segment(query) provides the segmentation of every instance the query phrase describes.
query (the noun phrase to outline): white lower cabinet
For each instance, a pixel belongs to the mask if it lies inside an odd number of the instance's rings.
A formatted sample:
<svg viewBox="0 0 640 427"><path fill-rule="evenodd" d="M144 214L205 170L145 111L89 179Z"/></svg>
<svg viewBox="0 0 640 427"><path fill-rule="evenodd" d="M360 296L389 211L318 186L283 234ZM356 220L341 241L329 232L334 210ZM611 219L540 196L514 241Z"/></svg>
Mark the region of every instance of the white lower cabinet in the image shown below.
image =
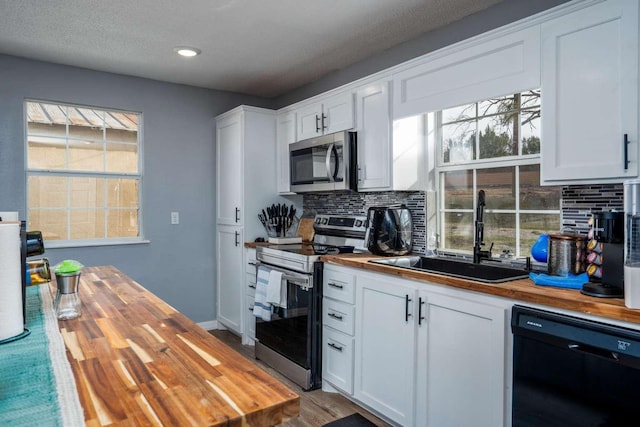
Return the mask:
<svg viewBox="0 0 640 427"><path fill-rule="evenodd" d="M245 267L245 284L244 305L245 309L244 314L245 325L243 329L242 343L246 345L252 345L255 341L255 318L253 314L253 308L255 299L255 295L257 274L256 251L254 248L247 248L245 251L245 258L246 262Z"/></svg>
<svg viewBox="0 0 640 427"><path fill-rule="evenodd" d="M416 426L457 426L492 427L504 425L505 367L505 308L461 298L430 293L420 291L418 299L423 304L421 311L424 318L419 326L418 341Z"/></svg>
<svg viewBox="0 0 640 427"><path fill-rule="evenodd" d="M219 225L217 231L217 311L217 319L222 325L239 334L242 332L242 317L244 312L242 308L243 278L243 228L241 227Z"/></svg>
<svg viewBox="0 0 640 427"><path fill-rule="evenodd" d="M356 283L356 336L354 397L366 405L379 412L400 425L407 426L413 425L413 417L415 374L415 340L416 324L413 317L416 287L407 285L402 281L381 275L358 276Z"/></svg>
<svg viewBox="0 0 640 427"><path fill-rule="evenodd" d="M348 268L325 264L324 288L340 302L324 296L323 363L323 380L344 394L396 425L428 427L454 426L504 426L509 413L504 408L511 391L506 381L508 318L509 300L446 287ZM348 319L350 305L344 303L354 296L353 317L355 321L353 337L349 332L349 321L337 322L329 313Z"/></svg>
<svg viewBox="0 0 640 427"><path fill-rule="evenodd" d="M323 381L328 381L336 388L349 394L353 394L353 336L345 334L328 327L323 327Z"/></svg>
<svg viewBox="0 0 640 427"><path fill-rule="evenodd" d="M246 298L247 318L248 320L246 328L246 332L243 336L243 345L252 345L255 341L255 318L253 315L253 310L254 306L255 298L254 296L247 296Z"/></svg>
<svg viewBox="0 0 640 427"><path fill-rule="evenodd" d="M354 328L355 276L350 270L325 264L323 276L323 305L322 374L323 382L330 383L333 387L342 391L349 395L353 395L354 342L353 344Z"/></svg>

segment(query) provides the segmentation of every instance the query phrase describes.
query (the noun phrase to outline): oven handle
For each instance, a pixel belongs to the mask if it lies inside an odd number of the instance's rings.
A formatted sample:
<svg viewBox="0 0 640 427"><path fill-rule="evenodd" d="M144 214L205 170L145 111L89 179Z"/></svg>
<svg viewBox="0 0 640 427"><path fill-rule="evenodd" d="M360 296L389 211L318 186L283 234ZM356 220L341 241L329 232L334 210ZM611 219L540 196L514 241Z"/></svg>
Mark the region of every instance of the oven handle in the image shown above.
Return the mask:
<svg viewBox="0 0 640 427"><path fill-rule="evenodd" d="M304 275L295 273L288 270L275 267L271 265L256 261L256 267L264 266L270 269L278 271L283 273L282 279L290 282L295 283L306 289L309 289L313 287L313 284L311 280L311 276Z"/></svg>

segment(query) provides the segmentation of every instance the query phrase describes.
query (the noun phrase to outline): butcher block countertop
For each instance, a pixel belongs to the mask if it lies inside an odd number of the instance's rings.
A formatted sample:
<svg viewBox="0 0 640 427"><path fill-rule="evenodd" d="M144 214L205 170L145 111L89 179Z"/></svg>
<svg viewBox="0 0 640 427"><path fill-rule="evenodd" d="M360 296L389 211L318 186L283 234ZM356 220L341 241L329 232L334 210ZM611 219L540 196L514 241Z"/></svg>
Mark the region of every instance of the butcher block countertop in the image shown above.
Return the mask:
<svg viewBox="0 0 640 427"><path fill-rule="evenodd" d="M599 316L612 319L640 324L640 309L630 309L625 306L623 298L602 298L592 297L581 294L579 290L567 289L535 285L530 279L522 279L504 283L490 284L458 278L368 262L368 260L382 258L369 254L339 254L322 256L321 261L376 272L394 275L406 279L422 281L503 297L523 302L527 302Z"/></svg>
<svg viewBox="0 0 640 427"><path fill-rule="evenodd" d="M67 350L67 354L75 379L87 426L113 425L218 426L272 426L299 414L299 396L258 367L251 363L183 315L112 266L83 268L79 292L82 302L82 316L76 319L58 322ZM177 286L188 286L186 282Z"/></svg>

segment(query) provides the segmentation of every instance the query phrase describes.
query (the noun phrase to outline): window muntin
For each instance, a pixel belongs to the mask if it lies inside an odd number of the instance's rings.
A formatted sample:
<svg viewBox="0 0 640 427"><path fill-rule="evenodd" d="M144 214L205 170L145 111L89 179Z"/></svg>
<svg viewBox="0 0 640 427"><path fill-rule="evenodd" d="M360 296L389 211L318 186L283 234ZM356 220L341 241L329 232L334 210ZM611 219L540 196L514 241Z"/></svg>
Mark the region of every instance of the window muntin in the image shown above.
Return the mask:
<svg viewBox="0 0 640 427"><path fill-rule="evenodd" d="M484 189L486 196L484 237L487 245L494 243L494 254L507 250L517 256L527 256L531 246L541 233L560 229L560 187L540 186L540 89L525 92L451 108L435 113L437 155L436 172L439 182L439 249L470 252L473 246L475 211L478 190Z"/></svg>
<svg viewBox="0 0 640 427"><path fill-rule="evenodd" d="M41 230L45 239L50 242L96 243L114 241L141 240L140 213L141 176L140 135L140 114L71 105L34 101L26 101L25 106L27 129L27 165L28 219L30 228Z"/></svg>

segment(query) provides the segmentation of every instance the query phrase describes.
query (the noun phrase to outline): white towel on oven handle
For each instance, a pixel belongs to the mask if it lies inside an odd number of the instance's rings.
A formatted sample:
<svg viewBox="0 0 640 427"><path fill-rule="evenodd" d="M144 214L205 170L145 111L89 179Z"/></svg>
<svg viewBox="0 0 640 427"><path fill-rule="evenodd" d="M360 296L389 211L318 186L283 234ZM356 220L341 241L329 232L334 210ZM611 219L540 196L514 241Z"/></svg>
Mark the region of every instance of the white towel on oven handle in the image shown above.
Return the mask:
<svg viewBox="0 0 640 427"><path fill-rule="evenodd" d="M256 289L254 301L253 315L265 321L271 321L271 305L267 301L267 297L269 278L271 269L259 265L258 270L256 284Z"/></svg>
<svg viewBox="0 0 640 427"><path fill-rule="evenodd" d="M267 296L266 301L270 304L287 309L287 288L285 284L283 284L283 272L273 269L270 270L267 291Z"/></svg>

